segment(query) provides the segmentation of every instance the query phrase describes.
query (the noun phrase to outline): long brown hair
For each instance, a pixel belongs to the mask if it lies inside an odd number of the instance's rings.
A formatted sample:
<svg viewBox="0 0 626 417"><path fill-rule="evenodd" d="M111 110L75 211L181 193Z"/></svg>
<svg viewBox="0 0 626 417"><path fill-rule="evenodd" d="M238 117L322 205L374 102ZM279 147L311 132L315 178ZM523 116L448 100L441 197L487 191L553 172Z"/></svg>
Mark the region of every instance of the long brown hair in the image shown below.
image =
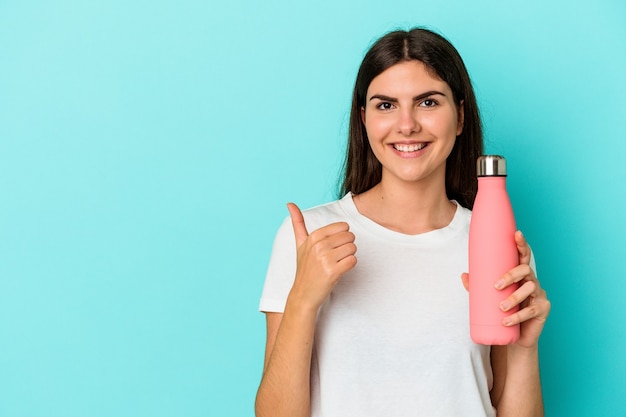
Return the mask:
<svg viewBox="0 0 626 417"><path fill-rule="evenodd" d="M450 86L457 109L463 104L464 112L464 123L462 132L457 138L454 146L446 162L446 190L448 198L456 200L463 206L472 209L477 190L477 183L475 167L477 158L483 151L482 125L476 100L469 75L461 57L453 45L442 36L424 28L415 28L408 31L396 31L388 33L377 41L366 54L359 69L353 93L350 120L348 143L342 184L340 192L342 196L350 192L357 194L367 191L382 180L382 166L371 150L365 128L361 118L361 109L365 104L367 89L374 78L388 68L400 62L414 60L421 61L440 78Z"/></svg>

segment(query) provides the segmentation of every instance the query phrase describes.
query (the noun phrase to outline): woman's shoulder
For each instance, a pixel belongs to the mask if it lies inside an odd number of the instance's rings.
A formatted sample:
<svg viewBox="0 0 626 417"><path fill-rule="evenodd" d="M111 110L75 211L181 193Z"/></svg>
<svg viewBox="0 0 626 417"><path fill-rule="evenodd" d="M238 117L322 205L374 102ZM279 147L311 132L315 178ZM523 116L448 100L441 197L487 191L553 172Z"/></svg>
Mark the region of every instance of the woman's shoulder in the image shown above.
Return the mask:
<svg viewBox="0 0 626 417"><path fill-rule="evenodd" d="M348 221L348 215L346 211L346 205L349 211L349 201L345 201L349 196L308 208L302 209L302 212L307 230L309 233L320 228L332 223L344 221ZM282 242L286 245L290 246L294 246L293 237L293 228L290 216L288 214L283 220L277 232L275 244Z"/></svg>
<svg viewBox="0 0 626 417"><path fill-rule="evenodd" d="M303 214L307 227L311 228L308 230L313 230L331 223L347 221L348 215L347 210L350 211L350 203L352 203L351 196L349 194L340 199L325 203L303 210Z"/></svg>

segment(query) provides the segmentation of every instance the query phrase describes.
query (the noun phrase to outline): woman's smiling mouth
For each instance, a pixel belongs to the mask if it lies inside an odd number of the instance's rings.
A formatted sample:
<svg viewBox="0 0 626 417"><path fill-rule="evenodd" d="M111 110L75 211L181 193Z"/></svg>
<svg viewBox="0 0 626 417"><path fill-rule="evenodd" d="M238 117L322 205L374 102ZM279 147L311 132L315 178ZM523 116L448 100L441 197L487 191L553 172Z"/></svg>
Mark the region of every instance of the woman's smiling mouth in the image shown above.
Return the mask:
<svg viewBox="0 0 626 417"><path fill-rule="evenodd" d="M416 152L426 147L428 143L416 143L414 144L394 144L392 145L394 149L400 152L404 152L408 153L412 152Z"/></svg>

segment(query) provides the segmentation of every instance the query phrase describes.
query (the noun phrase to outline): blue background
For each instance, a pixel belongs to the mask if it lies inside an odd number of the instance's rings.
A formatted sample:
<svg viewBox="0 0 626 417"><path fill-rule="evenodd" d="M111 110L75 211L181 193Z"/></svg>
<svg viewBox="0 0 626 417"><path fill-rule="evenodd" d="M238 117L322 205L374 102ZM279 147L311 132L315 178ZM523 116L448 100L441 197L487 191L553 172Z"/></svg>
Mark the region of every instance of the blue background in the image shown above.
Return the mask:
<svg viewBox="0 0 626 417"><path fill-rule="evenodd" d="M541 342L544 395L548 416L626 416L626 326L623 305L626 288L622 264L626 247L625 190L626 3L622 1L399 1L384 4L351 0L306 2L233 0L227 2L179 1L0 1L0 416L251 416L262 365L265 320L257 307L275 229L286 215L285 203L294 200L304 208L333 199L346 136L350 94L357 67L370 42L387 30L423 25L442 32L457 46L471 72L484 117L488 152L505 154L509 162L509 189L520 227L534 246L540 277L554 305Z"/></svg>

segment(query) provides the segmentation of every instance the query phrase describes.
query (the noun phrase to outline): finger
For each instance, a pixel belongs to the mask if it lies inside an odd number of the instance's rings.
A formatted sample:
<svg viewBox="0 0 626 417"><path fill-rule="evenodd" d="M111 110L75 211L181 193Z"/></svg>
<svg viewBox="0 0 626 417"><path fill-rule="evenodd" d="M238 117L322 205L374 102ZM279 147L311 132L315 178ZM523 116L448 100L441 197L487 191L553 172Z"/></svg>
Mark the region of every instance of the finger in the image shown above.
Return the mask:
<svg viewBox="0 0 626 417"><path fill-rule="evenodd" d="M355 237L353 233L349 231L343 231L342 231L329 235L326 239L329 248L333 249L349 243L354 243Z"/></svg>
<svg viewBox="0 0 626 417"><path fill-rule="evenodd" d="M469 274L467 273L463 273L461 276L461 279L464 287L468 292L469 290Z"/></svg>
<svg viewBox="0 0 626 417"><path fill-rule="evenodd" d="M309 236L310 249L317 257L327 259L333 263L337 262L343 258L356 253L356 246L354 243L354 235L350 232L346 231L331 235L325 238L321 238L317 230Z"/></svg>
<svg viewBox="0 0 626 417"><path fill-rule="evenodd" d="M534 319L540 322L545 322L550 310L550 304L548 300L544 299L540 301L536 300L525 308L503 319L503 324L506 326L516 325L529 320Z"/></svg>
<svg viewBox="0 0 626 417"><path fill-rule="evenodd" d="M503 311L507 311L521 304L530 297L537 291L538 287L535 281L526 281L523 285L506 299L500 303L499 307Z"/></svg>
<svg viewBox="0 0 626 417"><path fill-rule="evenodd" d="M518 230L515 233L515 240L519 254L519 258L520 264L529 264L531 256L531 250L522 232Z"/></svg>
<svg viewBox="0 0 626 417"><path fill-rule="evenodd" d="M525 279L531 281L536 280L535 276L533 271L528 264L520 264L509 271L502 276L495 284L495 289L501 290L515 283L517 283Z"/></svg>
<svg viewBox="0 0 626 417"><path fill-rule="evenodd" d="M345 273L351 269L357 264L357 260L356 256L352 255L349 255L340 260L337 264L340 274L344 274Z"/></svg>
<svg viewBox="0 0 626 417"><path fill-rule="evenodd" d="M313 231L309 235L313 241L317 241L322 240L329 237L349 231L349 227L348 223L342 222L336 222L325 226Z"/></svg>
<svg viewBox="0 0 626 417"><path fill-rule="evenodd" d="M347 257L352 256L356 254L357 249L355 244L351 242L342 245L334 249L334 256L337 261L338 262Z"/></svg>
<svg viewBox="0 0 626 417"><path fill-rule="evenodd" d="M305 223L304 218L301 211L297 205L293 203L288 203L287 205L290 215L294 232L297 247L299 246L305 241L308 236L308 232Z"/></svg>

